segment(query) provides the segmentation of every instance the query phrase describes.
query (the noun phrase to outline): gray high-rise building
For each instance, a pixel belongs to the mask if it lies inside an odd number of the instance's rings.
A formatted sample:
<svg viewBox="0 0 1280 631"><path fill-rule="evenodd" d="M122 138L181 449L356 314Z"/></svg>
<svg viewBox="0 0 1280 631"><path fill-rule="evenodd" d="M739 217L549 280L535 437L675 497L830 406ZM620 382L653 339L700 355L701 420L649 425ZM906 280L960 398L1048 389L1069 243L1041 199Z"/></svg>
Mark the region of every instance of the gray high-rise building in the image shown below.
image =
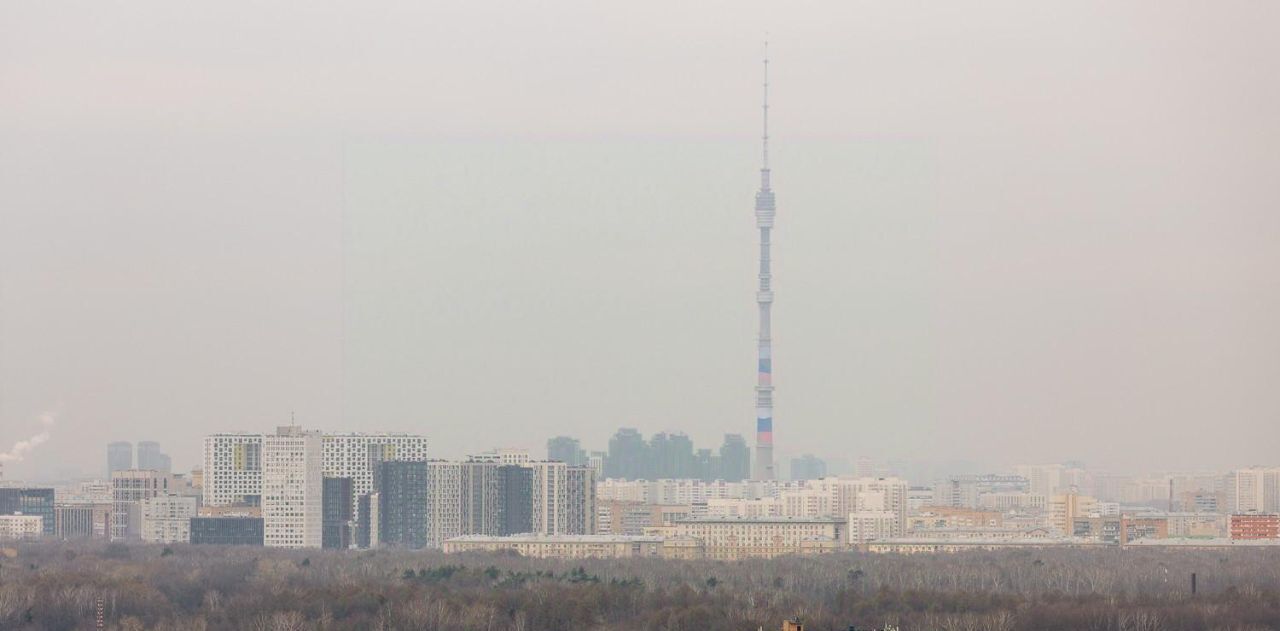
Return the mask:
<svg viewBox="0 0 1280 631"><path fill-rule="evenodd" d="M604 461L606 478L629 479L643 479L651 477L649 447L641 434L635 428L620 428L609 441L608 458Z"/></svg>
<svg viewBox="0 0 1280 631"><path fill-rule="evenodd" d="M726 434L719 452L719 462L720 466L719 477L725 481L736 482L747 479L750 475L751 458L750 450L743 436L739 434Z"/></svg>
<svg viewBox="0 0 1280 631"><path fill-rule="evenodd" d="M167 473L171 472L171 460L169 456L161 451L159 443L154 441L140 441L137 445L137 468L158 471L163 473Z"/></svg>
<svg viewBox="0 0 1280 631"><path fill-rule="evenodd" d="M504 465L499 467L498 474L501 486L501 509L500 530L498 534L502 536L534 532L533 515L533 478L534 471L528 467L516 465Z"/></svg>
<svg viewBox="0 0 1280 631"><path fill-rule="evenodd" d="M814 480L826 477L827 473L827 466L825 461L811 454L806 454L800 457L791 459L790 464L790 478L797 481L804 480Z"/></svg>
<svg viewBox="0 0 1280 631"><path fill-rule="evenodd" d="M547 460L563 462L570 466L581 466L587 464L587 456L577 439L566 436L558 436L547 440Z"/></svg>
<svg viewBox="0 0 1280 631"><path fill-rule="evenodd" d="M669 433L661 432L652 436L649 443L649 470L646 476L658 479L686 479L695 477L695 464L693 443L686 434L678 433Z"/></svg>
<svg viewBox="0 0 1280 631"><path fill-rule="evenodd" d="M428 463L424 461L384 461L375 464L374 483L378 504L377 514L378 540L380 544L417 549L427 546L428 530L428 494L429 490Z"/></svg>
<svg viewBox="0 0 1280 631"><path fill-rule="evenodd" d="M125 441L111 442L107 447L107 476L109 477L113 472L117 471L133 469L133 444Z"/></svg>
<svg viewBox="0 0 1280 631"><path fill-rule="evenodd" d="M566 469L565 500L565 511L566 517L564 534L577 535L596 534L597 528L595 482L595 473L592 468L584 467L570 467Z"/></svg>
<svg viewBox="0 0 1280 631"><path fill-rule="evenodd" d="M356 503L356 547L364 549L370 548L377 539L372 532L377 523L373 518L376 497L376 493L359 494Z"/></svg>
<svg viewBox="0 0 1280 631"><path fill-rule="evenodd" d="M694 473L692 477L706 481L711 481L717 479L720 474L720 458L710 449L698 449L694 456Z"/></svg>
<svg viewBox="0 0 1280 631"><path fill-rule="evenodd" d="M224 517L191 517L190 522L190 543L195 544L232 545L249 545L260 546L264 545L264 520L259 517L222 516Z"/></svg>
<svg viewBox="0 0 1280 631"><path fill-rule="evenodd" d="M324 477L322 485L322 548L333 549L346 549L352 545L352 531L354 527L353 512L355 503L352 496L353 486L351 478Z"/></svg>

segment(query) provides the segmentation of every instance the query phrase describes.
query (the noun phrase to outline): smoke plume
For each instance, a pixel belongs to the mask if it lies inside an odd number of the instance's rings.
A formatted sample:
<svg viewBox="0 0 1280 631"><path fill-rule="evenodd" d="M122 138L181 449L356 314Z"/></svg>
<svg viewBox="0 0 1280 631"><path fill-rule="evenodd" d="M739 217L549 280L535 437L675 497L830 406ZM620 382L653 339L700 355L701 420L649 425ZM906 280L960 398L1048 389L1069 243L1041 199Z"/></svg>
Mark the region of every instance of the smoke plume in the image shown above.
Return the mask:
<svg viewBox="0 0 1280 631"><path fill-rule="evenodd" d="M41 432L25 440L21 440L14 444L8 452L0 454L0 463L9 462L19 462L23 460L25 455L41 444L49 440L51 435L50 431L55 421L54 413L47 412L40 415L39 422L43 428Z"/></svg>

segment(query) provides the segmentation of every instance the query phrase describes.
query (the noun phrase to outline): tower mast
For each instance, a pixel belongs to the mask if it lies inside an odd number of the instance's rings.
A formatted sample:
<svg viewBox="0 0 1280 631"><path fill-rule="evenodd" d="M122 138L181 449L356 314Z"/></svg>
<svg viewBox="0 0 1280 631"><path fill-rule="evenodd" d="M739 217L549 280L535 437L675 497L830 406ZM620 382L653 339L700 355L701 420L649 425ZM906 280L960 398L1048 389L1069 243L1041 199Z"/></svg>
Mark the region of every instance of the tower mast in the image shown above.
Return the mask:
<svg viewBox="0 0 1280 631"><path fill-rule="evenodd" d="M757 383L755 389L757 436L755 467L753 478L759 480L772 480L776 478L773 456L773 399L771 333L771 307L773 300L771 281L770 248L770 237L775 215L775 197L770 185L770 175L768 147L769 134L768 129L768 46L765 42L762 116L763 120L761 181L760 188L755 197L755 213L760 236L760 259L757 301L759 316Z"/></svg>

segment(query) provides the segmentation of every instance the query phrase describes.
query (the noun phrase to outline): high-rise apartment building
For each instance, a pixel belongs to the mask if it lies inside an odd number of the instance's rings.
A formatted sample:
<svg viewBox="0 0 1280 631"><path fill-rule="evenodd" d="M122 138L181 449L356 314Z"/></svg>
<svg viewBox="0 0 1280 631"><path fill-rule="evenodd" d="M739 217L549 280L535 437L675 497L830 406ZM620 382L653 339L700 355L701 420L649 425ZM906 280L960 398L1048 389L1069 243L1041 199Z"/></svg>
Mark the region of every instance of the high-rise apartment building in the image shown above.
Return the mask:
<svg viewBox="0 0 1280 631"><path fill-rule="evenodd" d="M595 473L590 467L581 466L566 468L565 489L565 523L563 533L571 535L583 535L596 534L597 530L596 518L597 520L595 485Z"/></svg>
<svg viewBox="0 0 1280 631"><path fill-rule="evenodd" d="M186 543L190 541L190 520L197 515L197 500L194 496L159 495L140 501L141 519L141 540L150 543Z"/></svg>
<svg viewBox="0 0 1280 631"><path fill-rule="evenodd" d="M621 428L611 437L607 454L594 453L586 457L586 465L596 467L598 479L650 480L659 479L686 479L740 481L751 477L751 460L750 449L740 434L727 434L718 452L711 449L696 449L689 437L681 432L658 432L647 441L635 428Z"/></svg>
<svg viewBox="0 0 1280 631"><path fill-rule="evenodd" d="M427 465L427 547L438 548L447 540L462 534L463 497L462 490L463 464L439 460L428 460Z"/></svg>
<svg viewBox="0 0 1280 631"><path fill-rule="evenodd" d="M233 545L249 545L262 546L264 542L263 527L263 519L259 517L222 516L224 517L195 517L190 520L190 535L192 544Z"/></svg>
<svg viewBox="0 0 1280 631"><path fill-rule="evenodd" d="M719 450L719 461L720 469L711 479L720 479L730 482L737 482L748 479L751 475L751 462L750 449L741 434L726 434Z"/></svg>
<svg viewBox="0 0 1280 631"><path fill-rule="evenodd" d="M107 477L116 471L125 470L134 468L133 461L133 445L129 442L119 441L108 444L107 449Z"/></svg>
<svg viewBox="0 0 1280 631"><path fill-rule="evenodd" d="M140 441L137 445L137 468L155 470L164 473L168 473L172 471L171 457L162 452L159 443L154 441Z"/></svg>
<svg viewBox="0 0 1280 631"><path fill-rule="evenodd" d="M547 460L559 461L571 466L579 466L587 464L587 455L576 438L565 436L558 436L547 440Z"/></svg>
<svg viewBox="0 0 1280 631"><path fill-rule="evenodd" d="M278 429L276 434L262 437L262 515L264 522L264 544L269 547L296 548L318 548L322 546L323 505L323 447L321 433L308 432L297 426L285 426Z"/></svg>
<svg viewBox="0 0 1280 631"><path fill-rule="evenodd" d="M460 509L460 519L459 530L460 534L478 534L499 535L502 531L501 525L503 502L503 482L499 475L498 469L501 465L494 462L468 462L459 463L460 474L459 487Z"/></svg>
<svg viewBox="0 0 1280 631"><path fill-rule="evenodd" d="M170 486L170 477L154 470L128 469L112 472L112 491L111 540L116 541L123 540L140 539L142 534L142 503L157 496L167 494Z"/></svg>
<svg viewBox="0 0 1280 631"><path fill-rule="evenodd" d="M697 471L693 443L686 434L659 432L652 436L649 443L650 466L646 477L663 479L668 478L678 479L701 478Z"/></svg>
<svg viewBox="0 0 1280 631"><path fill-rule="evenodd" d="M548 507L540 501L543 497L540 490L546 485L557 486L555 479L555 468L538 469L517 465L500 465L497 471L500 486L499 525L498 535L510 535L534 532L548 519L548 511L555 511L555 506ZM554 515L549 518L554 524ZM562 467L564 463L554 463Z"/></svg>
<svg viewBox="0 0 1280 631"><path fill-rule="evenodd" d="M535 505L534 480L535 470L527 466L506 464L495 461L469 461L460 464L459 498L460 534L506 535L532 532L535 527L534 517Z"/></svg>
<svg viewBox="0 0 1280 631"><path fill-rule="evenodd" d="M593 451L588 453L586 466L592 469L595 473L597 479L605 479L605 462L607 458L607 452L599 451Z"/></svg>
<svg viewBox="0 0 1280 631"><path fill-rule="evenodd" d="M238 504L259 505L262 493L262 459L263 435L254 433L217 433L205 437L203 448L203 505L212 507Z"/></svg>
<svg viewBox="0 0 1280 631"><path fill-rule="evenodd" d="M811 454L806 454L800 457L791 459L790 464L790 479L798 481L819 479L827 476L827 466L825 461Z"/></svg>
<svg viewBox="0 0 1280 631"><path fill-rule="evenodd" d="M532 472L531 483L531 498L532 502L531 529L522 532L536 532L546 534L562 534L566 527L567 511L567 465L562 462L539 461L530 463L525 466Z"/></svg>
<svg viewBox="0 0 1280 631"><path fill-rule="evenodd" d="M386 461L375 464L374 483L378 504L378 540L381 544L413 549L425 547L428 539L429 479L429 467L426 461Z"/></svg>
<svg viewBox="0 0 1280 631"><path fill-rule="evenodd" d="M1049 497L1070 489L1064 483L1064 467L1060 464L1047 464L1045 465L1020 465L1015 468L1015 473L1028 480L1030 493L1042 495Z"/></svg>
<svg viewBox="0 0 1280 631"><path fill-rule="evenodd" d="M346 433L324 434L323 439L323 460L324 476L351 479L353 498L372 492L374 488L374 472L376 463L386 461L427 461L427 438L421 435L390 432L372 433Z"/></svg>
<svg viewBox="0 0 1280 631"><path fill-rule="evenodd" d="M525 465L532 461L531 457L528 450L513 448L499 448L486 452L472 455L468 457L468 461L490 463L505 465Z"/></svg>
<svg viewBox="0 0 1280 631"><path fill-rule="evenodd" d="M618 479L644 479L649 477L649 460L648 445L639 431L633 428L620 428L609 441L608 455L604 463L606 477Z"/></svg>
<svg viewBox="0 0 1280 631"><path fill-rule="evenodd" d="M202 485L205 506L221 506L244 503L257 504L262 493L262 446L264 435L255 433L219 433L205 437L203 476ZM402 433L340 433L322 435L323 476L352 479L353 513L357 497L373 491L373 470L375 463L388 460L417 461L427 460L427 440L424 436Z"/></svg>
<svg viewBox="0 0 1280 631"><path fill-rule="evenodd" d="M1263 512L1280 512L1280 468L1272 467L1251 467L1234 471L1231 476L1229 502L1229 509L1236 513Z"/></svg>
<svg viewBox="0 0 1280 631"><path fill-rule="evenodd" d="M346 549L351 547L354 527L354 503L352 495L352 482L350 478L342 478L324 477L322 485L323 524L322 529L322 547L329 549Z"/></svg>

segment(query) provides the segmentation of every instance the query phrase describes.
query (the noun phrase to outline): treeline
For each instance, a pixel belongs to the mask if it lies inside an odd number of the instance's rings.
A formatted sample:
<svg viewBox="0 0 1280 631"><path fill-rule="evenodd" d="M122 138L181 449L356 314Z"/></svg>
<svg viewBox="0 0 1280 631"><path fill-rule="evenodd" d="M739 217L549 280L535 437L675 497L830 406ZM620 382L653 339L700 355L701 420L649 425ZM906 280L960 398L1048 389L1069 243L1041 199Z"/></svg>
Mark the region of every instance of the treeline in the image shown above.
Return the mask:
<svg viewBox="0 0 1280 631"><path fill-rule="evenodd" d="M799 617L813 631L897 624L903 631L1028 630L1042 631L1255 630L1280 628L1280 553L1259 548L1219 551L1128 549L1076 550L1018 550L922 556L852 554L739 562L639 560L533 560L510 555L463 555L383 550L363 552L287 551L245 547L108 545L84 543L43 543L20 546L16 558L0 557L0 629L49 630L93 629L100 601L105 628L182 630L245 629L261 631L399 629L444 631L637 630L743 631L778 628L784 618ZM1190 575L1197 573L1199 594L1190 594Z"/></svg>

